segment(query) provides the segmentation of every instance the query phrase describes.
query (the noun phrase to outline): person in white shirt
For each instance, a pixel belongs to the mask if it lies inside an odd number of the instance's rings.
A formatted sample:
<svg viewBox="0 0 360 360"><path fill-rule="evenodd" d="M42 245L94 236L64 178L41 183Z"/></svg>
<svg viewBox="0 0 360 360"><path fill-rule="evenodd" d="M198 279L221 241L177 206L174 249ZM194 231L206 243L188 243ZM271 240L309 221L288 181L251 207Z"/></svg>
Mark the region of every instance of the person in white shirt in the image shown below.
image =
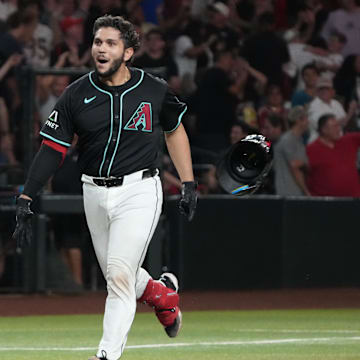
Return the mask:
<svg viewBox="0 0 360 360"><path fill-rule="evenodd" d="M329 39L334 31L339 32L345 35L347 39L346 43L342 50L342 55L345 57L351 54L360 54L360 7L357 0L341 0L342 8L335 10L330 13L320 35L327 40Z"/></svg>
<svg viewBox="0 0 360 360"><path fill-rule="evenodd" d="M314 99L310 104L308 110L309 124L310 136L308 142L309 143L317 139L318 135L317 129L318 127L318 121L321 116L329 113L334 115L344 129L350 118L354 116L356 109L356 103L351 103L349 107L348 113L346 113L343 107L340 102L334 99L335 93L333 86L332 80L328 79L329 78L320 77L317 84L317 95Z"/></svg>
<svg viewBox="0 0 360 360"><path fill-rule="evenodd" d="M27 60L27 63L34 67L46 67L50 66L50 55L53 45L53 33L52 29L48 26L40 22L40 3L35 0L29 0L31 1L25 2L23 6L18 9L32 15L36 20L36 27L32 39L32 41L27 44L24 49L25 56Z"/></svg>
<svg viewBox="0 0 360 360"><path fill-rule="evenodd" d="M322 76L327 77L333 79L341 66L344 60L344 58L341 52L345 45L347 41L346 36L338 32L334 32L330 37L327 42L328 48L328 53L323 56L320 56L316 64L322 73Z"/></svg>
<svg viewBox="0 0 360 360"><path fill-rule="evenodd" d="M173 51L173 57L176 64L177 64L179 75L182 81L182 87L187 90L187 92L192 93L195 89L195 83L194 81L196 73L198 69L198 58L205 56L207 63L210 64L212 60L213 55L210 49L211 44L218 38L213 35L207 38L204 35L204 25L201 21L191 20L185 29L184 33L177 38L174 44Z"/></svg>

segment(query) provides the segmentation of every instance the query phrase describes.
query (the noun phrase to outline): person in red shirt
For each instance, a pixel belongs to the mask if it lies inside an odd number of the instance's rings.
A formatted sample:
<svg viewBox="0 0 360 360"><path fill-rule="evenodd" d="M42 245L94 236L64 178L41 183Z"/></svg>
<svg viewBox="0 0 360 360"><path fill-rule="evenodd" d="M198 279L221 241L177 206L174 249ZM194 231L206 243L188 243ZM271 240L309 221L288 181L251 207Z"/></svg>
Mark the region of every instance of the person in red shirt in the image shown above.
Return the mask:
<svg viewBox="0 0 360 360"><path fill-rule="evenodd" d="M309 172L307 182L310 193L315 196L329 196L360 197L360 185L359 176L356 164L358 148L360 147L360 133L356 132L350 133L343 135L340 125L333 114L327 114L320 117L318 125L319 138L307 146L307 152L309 163Z"/></svg>

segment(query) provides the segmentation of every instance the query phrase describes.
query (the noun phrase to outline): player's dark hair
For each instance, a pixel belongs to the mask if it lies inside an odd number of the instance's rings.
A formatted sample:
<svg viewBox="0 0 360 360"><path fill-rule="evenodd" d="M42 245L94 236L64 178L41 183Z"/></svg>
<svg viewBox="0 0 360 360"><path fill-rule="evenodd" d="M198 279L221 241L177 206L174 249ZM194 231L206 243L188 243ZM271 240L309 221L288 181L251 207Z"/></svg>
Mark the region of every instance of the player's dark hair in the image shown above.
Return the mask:
<svg viewBox="0 0 360 360"><path fill-rule="evenodd" d="M105 15L98 18L95 22L93 28L93 35L95 35L97 31L101 28L106 27L110 27L120 31L120 37L124 42L125 48L133 48L134 52L135 52L139 49L140 45L139 35L135 29L134 25L120 16Z"/></svg>
<svg viewBox="0 0 360 360"><path fill-rule="evenodd" d="M329 120L330 119L335 118L335 115L330 113L328 113L321 116L318 121L318 133L321 134L323 129L326 125Z"/></svg>
<svg viewBox="0 0 360 360"><path fill-rule="evenodd" d="M306 70L310 69L314 70L319 76L319 71L316 65L314 64L316 63L311 63L307 64L302 68L301 73L302 77L303 77Z"/></svg>

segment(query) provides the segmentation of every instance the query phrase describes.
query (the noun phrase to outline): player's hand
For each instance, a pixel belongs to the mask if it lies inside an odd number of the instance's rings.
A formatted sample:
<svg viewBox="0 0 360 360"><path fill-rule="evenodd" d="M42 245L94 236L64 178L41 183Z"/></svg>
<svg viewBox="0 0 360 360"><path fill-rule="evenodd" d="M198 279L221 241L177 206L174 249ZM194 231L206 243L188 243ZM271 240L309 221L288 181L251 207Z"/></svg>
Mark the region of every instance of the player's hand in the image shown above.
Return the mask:
<svg viewBox="0 0 360 360"><path fill-rule="evenodd" d="M30 208L31 200L26 199L18 196L16 203L17 204L16 209L16 227L12 237L16 242L17 249L22 248L31 244L32 236L32 227L31 220L33 213Z"/></svg>
<svg viewBox="0 0 360 360"><path fill-rule="evenodd" d="M182 185L181 194L181 198L179 202L179 209L181 214L187 217L190 222L193 219L195 212L197 204L198 198L196 190L197 186L197 183L193 181L188 181L190 182L183 182Z"/></svg>

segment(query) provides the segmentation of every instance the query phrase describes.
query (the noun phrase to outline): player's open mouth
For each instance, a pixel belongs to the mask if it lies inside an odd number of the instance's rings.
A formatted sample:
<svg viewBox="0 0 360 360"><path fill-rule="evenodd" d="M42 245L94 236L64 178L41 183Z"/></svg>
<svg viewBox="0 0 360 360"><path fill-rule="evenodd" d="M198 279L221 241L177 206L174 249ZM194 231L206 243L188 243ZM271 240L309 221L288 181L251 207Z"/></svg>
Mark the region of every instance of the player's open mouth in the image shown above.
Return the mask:
<svg viewBox="0 0 360 360"><path fill-rule="evenodd" d="M108 60L104 58L98 58L97 60L100 64L104 64L108 62L110 60Z"/></svg>

